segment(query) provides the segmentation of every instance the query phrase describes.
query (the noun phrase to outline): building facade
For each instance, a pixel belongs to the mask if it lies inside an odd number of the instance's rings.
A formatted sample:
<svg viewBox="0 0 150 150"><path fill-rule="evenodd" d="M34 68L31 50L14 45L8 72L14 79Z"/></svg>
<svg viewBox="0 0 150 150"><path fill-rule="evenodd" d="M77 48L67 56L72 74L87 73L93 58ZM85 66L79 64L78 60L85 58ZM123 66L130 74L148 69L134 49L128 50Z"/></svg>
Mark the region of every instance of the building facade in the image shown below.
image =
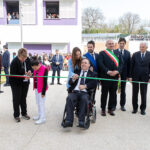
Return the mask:
<svg viewBox="0 0 150 150"><path fill-rule="evenodd" d="M77 46L81 47L81 41L82 39L81 34L82 30L81 17L81 4L80 0L0 0L0 39L1 43L8 43L8 46L11 53L17 52L20 47L21 49L21 36L22 38L24 47L28 49L28 53L37 53L39 54L43 52L48 53L54 53L56 49L59 49L61 53L70 53L73 47ZM21 27L20 22L22 22L22 30Z"/></svg>

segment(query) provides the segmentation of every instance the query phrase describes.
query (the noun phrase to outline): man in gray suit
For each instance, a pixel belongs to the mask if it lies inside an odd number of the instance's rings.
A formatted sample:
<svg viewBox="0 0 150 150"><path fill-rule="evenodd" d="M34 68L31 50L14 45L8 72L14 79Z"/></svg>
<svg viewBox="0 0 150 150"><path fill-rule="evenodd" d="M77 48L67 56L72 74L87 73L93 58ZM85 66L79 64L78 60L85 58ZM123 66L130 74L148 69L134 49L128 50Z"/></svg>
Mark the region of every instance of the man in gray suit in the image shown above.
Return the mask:
<svg viewBox="0 0 150 150"><path fill-rule="evenodd" d="M4 52L2 58L2 66L3 64L5 74L9 74L10 60L10 54L8 50L8 46L6 45L3 46ZM4 86L10 86L9 81L9 77L6 77L6 84L5 82Z"/></svg>

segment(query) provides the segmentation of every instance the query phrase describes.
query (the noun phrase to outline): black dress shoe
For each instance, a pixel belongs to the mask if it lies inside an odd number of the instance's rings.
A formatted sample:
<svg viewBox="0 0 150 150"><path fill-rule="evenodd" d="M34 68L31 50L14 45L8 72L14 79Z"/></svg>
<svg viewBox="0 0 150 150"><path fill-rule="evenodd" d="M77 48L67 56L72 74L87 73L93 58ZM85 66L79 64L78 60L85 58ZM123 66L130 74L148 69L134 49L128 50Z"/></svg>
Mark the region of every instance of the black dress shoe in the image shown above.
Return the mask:
<svg viewBox="0 0 150 150"><path fill-rule="evenodd" d="M54 83L49 84L52 85L54 85Z"/></svg>
<svg viewBox="0 0 150 150"><path fill-rule="evenodd" d="M145 111L141 111L141 115L146 115L146 112Z"/></svg>
<svg viewBox="0 0 150 150"><path fill-rule="evenodd" d="M137 113L137 110L133 110L132 113L135 114Z"/></svg>
<svg viewBox="0 0 150 150"><path fill-rule="evenodd" d="M125 107L124 106L122 107L121 108L122 111L126 111Z"/></svg>
<svg viewBox="0 0 150 150"><path fill-rule="evenodd" d="M69 121L63 121L61 125L62 125L63 128L72 127L73 125L73 123Z"/></svg>
<svg viewBox="0 0 150 150"><path fill-rule="evenodd" d="M63 85L61 83L57 83L59 85Z"/></svg>
<svg viewBox="0 0 150 150"><path fill-rule="evenodd" d="M106 112L105 111L101 111L101 116L106 116Z"/></svg>
<svg viewBox="0 0 150 150"><path fill-rule="evenodd" d="M21 121L19 117L16 117L14 118L17 123L19 123Z"/></svg>
<svg viewBox="0 0 150 150"><path fill-rule="evenodd" d="M24 118L22 119L29 120L30 120L30 116L26 115L21 116Z"/></svg>
<svg viewBox="0 0 150 150"><path fill-rule="evenodd" d="M108 112L111 116L115 116L115 114L112 110L108 110Z"/></svg>
<svg viewBox="0 0 150 150"><path fill-rule="evenodd" d="M85 128L85 123L81 121L80 120L78 127L83 128Z"/></svg>

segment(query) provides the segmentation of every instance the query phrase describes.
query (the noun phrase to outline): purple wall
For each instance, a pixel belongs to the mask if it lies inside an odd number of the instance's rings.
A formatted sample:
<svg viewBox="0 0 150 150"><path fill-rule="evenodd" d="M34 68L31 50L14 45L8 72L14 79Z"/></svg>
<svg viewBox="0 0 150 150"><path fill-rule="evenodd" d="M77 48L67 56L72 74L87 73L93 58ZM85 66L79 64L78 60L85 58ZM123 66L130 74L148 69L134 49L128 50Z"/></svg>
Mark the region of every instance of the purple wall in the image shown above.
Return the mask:
<svg viewBox="0 0 150 150"><path fill-rule="evenodd" d="M3 4L4 14L4 18L0 18L0 25L4 25L7 24L7 18L6 5L6 1L4 1Z"/></svg>
<svg viewBox="0 0 150 150"><path fill-rule="evenodd" d="M59 18L61 19L46 19L46 3L44 0L43 3L43 20L44 18L43 23L45 25L77 25L78 21L78 0L76 0L76 18L72 18L68 19L70 18L63 19Z"/></svg>
<svg viewBox="0 0 150 150"><path fill-rule="evenodd" d="M24 49L25 47L28 51L28 53L32 53L32 54L36 53L41 54L44 52L48 54L52 52L51 48L51 44L24 44Z"/></svg>
<svg viewBox="0 0 150 150"><path fill-rule="evenodd" d="M63 19L46 19L46 10L45 1L43 1L43 18L44 16L43 20L43 24L46 25L77 25L78 21L78 0L76 0L76 18L72 18L68 19L69 18ZM4 25L7 24L7 14L6 9L7 11L6 4L6 0L4 0L3 6L4 8L4 18L0 18L0 25ZM35 7L36 15L36 23L34 24L38 24L38 13L37 0L35 0L36 9ZM54 1L58 1L60 0L56 0Z"/></svg>

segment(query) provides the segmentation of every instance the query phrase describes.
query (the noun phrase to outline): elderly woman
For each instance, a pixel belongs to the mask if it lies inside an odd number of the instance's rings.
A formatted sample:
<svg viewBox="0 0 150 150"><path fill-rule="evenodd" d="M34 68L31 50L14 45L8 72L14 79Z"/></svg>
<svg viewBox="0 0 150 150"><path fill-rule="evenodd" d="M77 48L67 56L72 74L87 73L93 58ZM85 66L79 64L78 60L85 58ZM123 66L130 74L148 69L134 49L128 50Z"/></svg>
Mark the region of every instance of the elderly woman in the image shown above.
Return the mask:
<svg viewBox="0 0 150 150"><path fill-rule="evenodd" d="M14 117L14 118L16 122L20 122L21 121L19 115L20 117L20 108L21 110L22 117L26 120L29 120L30 118L27 114L27 110L26 99L28 91L29 85L29 77L28 79L26 75L31 75L32 68L31 67L30 59L28 58L27 57L27 50L23 48L20 48L18 52L18 56L14 58L12 62L11 61L10 70L10 74L12 75L25 76L24 78L14 77L10 77L10 82L12 93L13 99Z"/></svg>

